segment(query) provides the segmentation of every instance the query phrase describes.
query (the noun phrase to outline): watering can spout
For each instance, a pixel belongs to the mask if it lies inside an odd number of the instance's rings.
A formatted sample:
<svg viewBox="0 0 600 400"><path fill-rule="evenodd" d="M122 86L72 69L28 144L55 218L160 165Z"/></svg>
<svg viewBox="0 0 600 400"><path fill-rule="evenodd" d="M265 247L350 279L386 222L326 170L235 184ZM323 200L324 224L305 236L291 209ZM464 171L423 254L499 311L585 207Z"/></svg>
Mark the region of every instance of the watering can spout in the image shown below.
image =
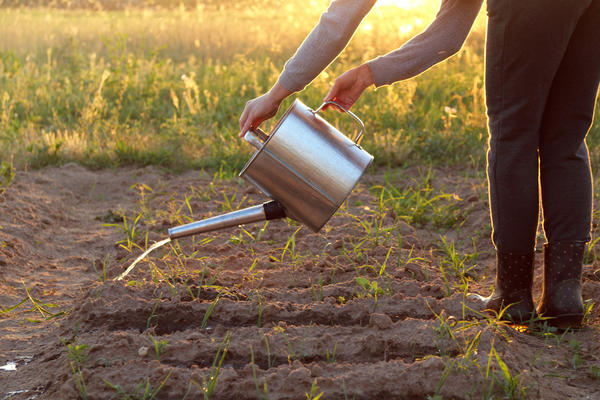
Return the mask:
<svg viewBox="0 0 600 400"><path fill-rule="evenodd" d="M168 234L170 239L176 239L187 236L236 226L254 222L283 218L285 214L283 207L279 202L273 200L262 204L224 214L168 229Z"/></svg>

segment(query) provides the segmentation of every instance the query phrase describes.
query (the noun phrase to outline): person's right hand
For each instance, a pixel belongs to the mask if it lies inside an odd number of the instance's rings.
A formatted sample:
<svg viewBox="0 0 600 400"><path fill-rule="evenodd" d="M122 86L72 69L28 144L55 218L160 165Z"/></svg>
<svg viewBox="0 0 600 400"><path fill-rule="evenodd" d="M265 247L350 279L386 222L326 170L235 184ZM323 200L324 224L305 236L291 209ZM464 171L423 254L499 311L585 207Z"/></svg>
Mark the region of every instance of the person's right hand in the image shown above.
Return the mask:
<svg viewBox="0 0 600 400"><path fill-rule="evenodd" d="M239 120L240 131L239 136L243 137L250 128L256 128L264 121L276 115L280 105L283 100L292 93L278 83L276 83L271 90L261 96L258 97L247 102Z"/></svg>
<svg viewBox="0 0 600 400"><path fill-rule="evenodd" d="M350 109L352 106L358 99L366 88L374 84L374 80L370 69L367 64L363 64L358 67L349 70L344 73L335 79L334 84L322 101L335 101L347 109ZM327 105L323 108L326 109Z"/></svg>

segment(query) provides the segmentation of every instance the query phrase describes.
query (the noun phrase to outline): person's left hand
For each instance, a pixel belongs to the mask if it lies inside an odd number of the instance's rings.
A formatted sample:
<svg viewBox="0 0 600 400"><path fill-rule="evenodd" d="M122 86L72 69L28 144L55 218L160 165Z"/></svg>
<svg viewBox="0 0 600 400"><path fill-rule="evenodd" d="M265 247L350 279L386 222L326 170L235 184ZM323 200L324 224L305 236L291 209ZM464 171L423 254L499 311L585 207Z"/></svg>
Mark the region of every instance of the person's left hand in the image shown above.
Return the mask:
<svg viewBox="0 0 600 400"><path fill-rule="evenodd" d="M322 101L335 101L349 110L358 99L366 88L375 83L370 69L365 63L360 66L347 71L341 75L335 80L334 84Z"/></svg>

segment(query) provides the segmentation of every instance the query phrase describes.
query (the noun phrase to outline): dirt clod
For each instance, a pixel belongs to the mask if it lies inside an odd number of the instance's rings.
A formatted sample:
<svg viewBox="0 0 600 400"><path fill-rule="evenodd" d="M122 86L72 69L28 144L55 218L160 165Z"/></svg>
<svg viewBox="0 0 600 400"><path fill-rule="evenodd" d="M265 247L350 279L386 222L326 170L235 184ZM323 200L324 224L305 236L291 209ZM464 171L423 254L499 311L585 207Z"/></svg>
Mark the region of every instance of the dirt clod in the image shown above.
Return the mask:
<svg viewBox="0 0 600 400"><path fill-rule="evenodd" d="M381 329L389 329L392 325L392 320L388 315L377 313L372 313L369 320L369 325Z"/></svg>

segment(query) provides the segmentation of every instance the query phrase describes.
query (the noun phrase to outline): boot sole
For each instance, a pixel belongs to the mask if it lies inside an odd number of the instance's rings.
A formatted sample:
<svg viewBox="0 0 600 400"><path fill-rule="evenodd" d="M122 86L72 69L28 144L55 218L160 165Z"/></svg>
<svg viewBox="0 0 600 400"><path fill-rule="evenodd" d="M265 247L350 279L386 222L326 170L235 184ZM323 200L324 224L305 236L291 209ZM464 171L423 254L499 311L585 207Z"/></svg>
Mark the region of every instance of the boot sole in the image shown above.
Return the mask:
<svg viewBox="0 0 600 400"><path fill-rule="evenodd" d="M547 318L548 325L561 329L567 329L569 328L574 329L578 329L582 327L583 318L583 314L565 314L561 315L555 316Z"/></svg>

